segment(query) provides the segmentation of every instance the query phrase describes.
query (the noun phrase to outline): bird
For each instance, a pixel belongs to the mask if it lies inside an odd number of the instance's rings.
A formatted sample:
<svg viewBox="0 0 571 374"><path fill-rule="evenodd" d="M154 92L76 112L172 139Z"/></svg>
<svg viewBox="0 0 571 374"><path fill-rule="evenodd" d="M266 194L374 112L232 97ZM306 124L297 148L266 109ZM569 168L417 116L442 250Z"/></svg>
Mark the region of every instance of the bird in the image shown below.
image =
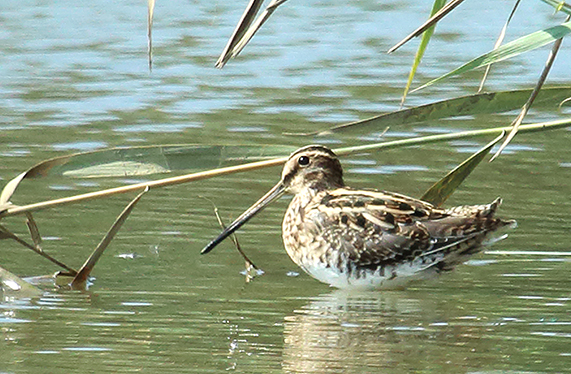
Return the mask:
<svg viewBox="0 0 571 374"><path fill-rule="evenodd" d="M517 227L516 221L496 218L495 214L502 201L499 197L490 204L457 206L449 208L437 207L428 202L392 192L376 190L350 188L344 183L342 166L336 154L326 146L310 145L299 149L291 154L284 166L280 180L274 187L242 214L201 251L207 253L272 202L287 192L294 195L286 211L282 226L283 243L290 258L310 276L334 287L348 289L378 289L403 288L412 281L426 279L451 270L488 246L508 236L500 229Z"/></svg>

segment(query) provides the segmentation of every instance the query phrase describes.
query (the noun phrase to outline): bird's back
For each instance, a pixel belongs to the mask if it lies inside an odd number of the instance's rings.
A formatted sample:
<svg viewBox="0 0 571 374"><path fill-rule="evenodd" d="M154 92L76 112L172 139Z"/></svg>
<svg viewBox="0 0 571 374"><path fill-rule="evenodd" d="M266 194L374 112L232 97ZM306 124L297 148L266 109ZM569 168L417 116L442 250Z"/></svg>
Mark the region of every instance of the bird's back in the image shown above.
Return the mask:
<svg viewBox="0 0 571 374"><path fill-rule="evenodd" d="M463 262L489 242L498 239L494 233L502 227L515 225L515 221L505 221L493 216L500 204L500 198L488 205L462 206L446 209L437 208L428 203L402 195L383 191L369 191L341 188L331 191L321 191L312 196L296 195L292 201L284 219L283 234L286 249L291 258L307 272L318 279L338 287L360 286L369 287L384 287L405 282L437 272L451 269L457 264Z"/></svg>

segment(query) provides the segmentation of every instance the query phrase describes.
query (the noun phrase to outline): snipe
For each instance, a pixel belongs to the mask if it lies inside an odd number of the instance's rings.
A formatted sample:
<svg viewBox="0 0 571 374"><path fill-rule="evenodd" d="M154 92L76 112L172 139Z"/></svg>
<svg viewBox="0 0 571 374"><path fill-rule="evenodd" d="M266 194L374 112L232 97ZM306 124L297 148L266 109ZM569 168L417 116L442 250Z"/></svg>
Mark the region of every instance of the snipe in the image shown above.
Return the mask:
<svg viewBox="0 0 571 374"><path fill-rule="evenodd" d="M506 236L493 235L498 229L508 226L515 227L515 221L506 221L493 217L501 202L499 198L487 205L459 206L447 209L441 209L423 201L392 192L350 189L344 185L341 165L335 154L325 146L308 146L295 151L285 164L280 182L239 217L203 249L201 253L207 253L271 202L287 191L295 195L286 212L283 222L283 239L287 253L293 261L314 278L339 288L388 288L402 286L412 280L426 278L443 271L450 270L456 265L465 261L485 246Z"/></svg>

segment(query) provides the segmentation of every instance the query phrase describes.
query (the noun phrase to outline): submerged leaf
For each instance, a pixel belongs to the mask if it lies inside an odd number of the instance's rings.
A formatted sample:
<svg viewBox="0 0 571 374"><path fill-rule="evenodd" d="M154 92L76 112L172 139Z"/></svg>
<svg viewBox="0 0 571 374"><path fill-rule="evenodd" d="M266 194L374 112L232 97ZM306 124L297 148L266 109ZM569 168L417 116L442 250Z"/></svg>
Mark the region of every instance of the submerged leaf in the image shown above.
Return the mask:
<svg viewBox="0 0 571 374"><path fill-rule="evenodd" d="M455 168L444 177L428 189L420 199L430 203L438 207L443 204L480 163L490 151L494 145L498 143L505 135L505 131L495 139Z"/></svg>

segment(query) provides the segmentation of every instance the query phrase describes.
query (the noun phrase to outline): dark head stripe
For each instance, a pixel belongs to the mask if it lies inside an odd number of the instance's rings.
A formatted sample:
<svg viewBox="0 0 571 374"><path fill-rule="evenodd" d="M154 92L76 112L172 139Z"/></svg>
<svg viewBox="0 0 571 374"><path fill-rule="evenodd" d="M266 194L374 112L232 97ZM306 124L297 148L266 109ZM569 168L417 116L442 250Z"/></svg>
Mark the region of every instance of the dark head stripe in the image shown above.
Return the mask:
<svg viewBox="0 0 571 374"><path fill-rule="evenodd" d="M337 157L334 152L330 149L324 146L318 145L308 145L297 150L290 155L290 159L298 154L307 152L311 152L324 153L332 157L338 158Z"/></svg>

